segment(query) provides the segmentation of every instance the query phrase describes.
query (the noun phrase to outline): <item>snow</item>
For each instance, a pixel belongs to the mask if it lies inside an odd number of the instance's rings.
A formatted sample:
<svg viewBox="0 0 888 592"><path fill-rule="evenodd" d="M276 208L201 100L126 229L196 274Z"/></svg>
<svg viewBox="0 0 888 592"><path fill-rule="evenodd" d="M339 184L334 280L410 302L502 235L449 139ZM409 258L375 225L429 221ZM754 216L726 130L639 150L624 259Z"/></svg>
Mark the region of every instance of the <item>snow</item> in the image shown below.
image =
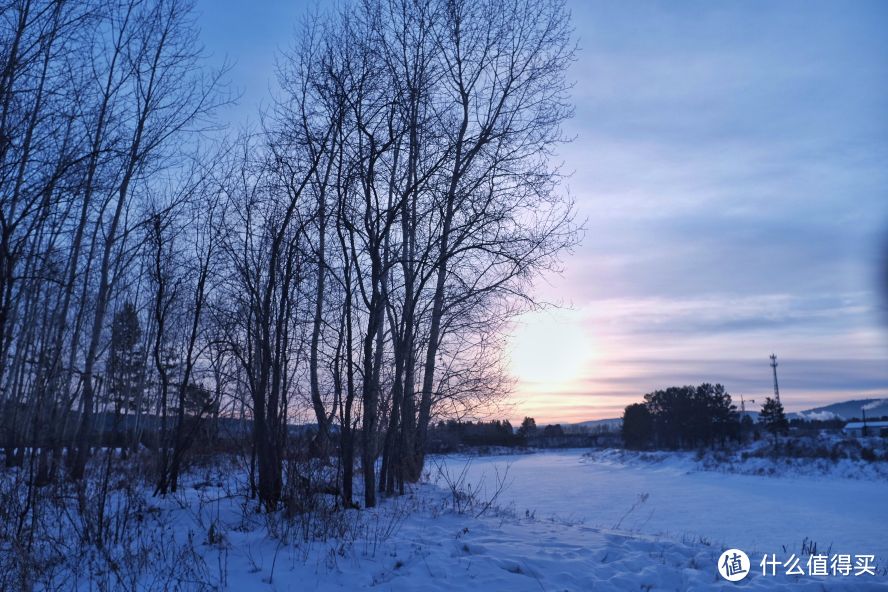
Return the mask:
<svg viewBox="0 0 888 592"><path fill-rule="evenodd" d="M559 517L601 528L612 528L619 522L622 529L673 540L704 540L757 553L798 552L804 540L816 542L818 549L835 553L874 554L884 567L888 558L888 482L797 476L773 477L691 470L687 455L676 455L648 464L622 464L614 456L584 457L583 452L574 450L505 457L465 459L451 456L442 461L453 468L470 460L468 480L491 482L496 471L503 472L508 465L510 487L501 497L502 502L513 505L518 514L527 511L546 517ZM642 493L649 497L623 518Z"/></svg>
<svg viewBox="0 0 888 592"><path fill-rule="evenodd" d="M722 548L711 542L685 536L683 540L596 527L587 518L617 518L631 499L600 498L603 490L624 480L623 492L634 487L625 477L638 469L628 468L619 478L602 479L613 467L594 470L577 451L473 459L466 474L482 478L487 487L496 487L495 467L502 469L503 460L511 464L508 476L514 478L505 499L520 500L535 507L537 513L489 508L480 503L461 513L453 510L454 502L440 477L413 489L408 496L386 500L377 509L350 512L366 526L356 528L363 533L348 546L335 539L286 545L268 540L263 529L236 528L244 520L233 508L226 529L227 587L232 590L308 590L331 591L369 589L393 591L444 590L689 590L734 589L716 573L715 565ZM760 576L755 562L751 576L743 583L744 589L763 590L793 584L793 590L822 590L822 580ZM830 590L861 590L863 584L888 590L884 575L868 580L841 578L830 580ZM436 458L433 473L440 467L453 479L465 466L463 457ZM608 482L589 490L590 480L582 475ZM607 501L614 501L614 513L607 515ZM543 506L553 510L551 514L539 511Z"/></svg>
<svg viewBox="0 0 888 592"><path fill-rule="evenodd" d="M605 458L586 457L581 449L494 457L431 457L426 482L411 488L406 496L383 499L379 508L322 513L317 517L261 513L244 496L244 475L223 464L186 475L180 492L164 499L151 497L145 489L136 505L146 518L138 532L154 529L151 560L132 571L133 590L330 591L369 589L391 591L424 590L734 590L735 584L720 579L715 564L726 544L745 550L752 560L752 574L739 585L748 590L791 589L800 590L851 590L888 589L885 570L874 576L820 578L761 575L760 553L799 554L803 536L816 541L821 552L832 542L832 552L873 553L882 560L888 555L885 533L887 483L794 477L776 478L688 470L681 458L629 464L612 455ZM60 567L54 582L58 590L114 590L117 580L97 572L102 560L73 557L68 574ZM177 586L156 574L179 568L183 560L190 566ZM496 483L504 477L508 486L500 491ZM454 496L448 481L463 492ZM115 558L127 555L111 549Z"/></svg>
<svg viewBox="0 0 888 592"><path fill-rule="evenodd" d="M619 449L595 449L584 454L584 460L612 465L631 465L648 468L653 464L661 464L683 472L710 471L782 478L789 477L803 477L821 480L836 480L888 481L888 461L865 461L858 458L830 458L830 451L835 450L837 454L860 455L860 448L853 447L859 443L872 444L874 439L844 440L830 436L812 441L823 440L827 444L819 449L809 443L800 450L825 455L819 456L798 457L774 455L770 443L763 442L733 451L711 451L693 452L671 451L648 451L642 452ZM876 449L879 457L885 457L885 451Z"/></svg>
<svg viewBox="0 0 888 592"><path fill-rule="evenodd" d="M792 477L779 479L757 476L687 471L680 458L642 466L596 461L577 450L474 458L451 456L430 459L429 482L414 489L409 495L384 501L378 509L348 512L358 534L348 545L337 539L289 544L269 540L260 520L245 528L240 508L232 508L220 527L226 537L227 586L233 590L598 590L704 590L734 586L718 577L714 566L725 545L746 550L752 559L753 573L742 585L747 589L773 589L792 584L794 589L822 590L823 579L761 576L758 565L762 553L799 554L803 537L816 541L821 552L873 553L879 558L888 557L885 529L887 483ZM829 578L830 589L888 588L884 571L876 579ZM458 511L442 473L453 482L464 472L463 490L475 491L477 500ZM486 507L504 475L508 485L496 500L498 507Z"/></svg>
<svg viewBox="0 0 888 592"><path fill-rule="evenodd" d="M821 411L819 412L813 411L809 412L800 412L796 415L799 417L806 420L827 421L835 419L842 419L834 413L829 411Z"/></svg>

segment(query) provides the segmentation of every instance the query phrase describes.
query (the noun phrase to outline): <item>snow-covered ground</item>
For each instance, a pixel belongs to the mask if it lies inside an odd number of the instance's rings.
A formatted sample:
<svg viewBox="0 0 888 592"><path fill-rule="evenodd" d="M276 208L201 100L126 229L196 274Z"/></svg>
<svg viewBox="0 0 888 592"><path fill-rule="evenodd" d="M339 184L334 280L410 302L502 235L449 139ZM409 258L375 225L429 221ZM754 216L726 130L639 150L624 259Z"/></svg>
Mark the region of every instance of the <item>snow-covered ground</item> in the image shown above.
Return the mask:
<svg viewBox="0 0 888 592"><path fill-rule="evenodd" d="M772 455L773 450L770 446L758 447L748 447L737 451L711 450L698 452L676 451L637 451L621 449L593 449L583 455L585 461L617 466L630 465L645 468L660 464L683 472L709 471L781 478L790 477L808 477L820 480L841 480L882 481L888 483L888 461L883 460L871 461L847 458L807 457Z"/></svg>
<svg viewBox="0 0 888 592"><path fill-rule="evenodd" d="M451 472L461 471L468 462L467 481L490 484L508 468L509 487L499 496L502 503L511 504L518 513L530 512L539 517L555 517L596 527L620 529L677 540L702 540L755 553L799 553L802 543L816 543L819 552L875 554L880 565L888 564L888 481L796 476L772 477L693 470L685 455L661 455L655 463L620 463L615 455L586 456L583 451L573 450L522 455L469 458L451 456L438 459Z"/></svg>
<svg viewBox="0 0 888 592"><path fill-rule="evenodd" d="M474 458L450 456L430 459L428 481L412 488L406 496L386 499L376 509L322 512L313 518L295 512L289 518L260 512L243 496L244 480L224 464L187 475L180 493L161 500L140 487L112 506L136 508L130 533L103 550L84 555L69 535L67 540L73 555L53 564L51 590L230 590L235 592L329 590L521 590L533 591L746 589L837 590L888 589L885 569L879 569L876 576L831 576L827 577L761 576L760 553L775 553L781 560L799 549L805 535L818 544L818 552L838 552L875 554L883 564L888 552L885 534L888 485L884 482L765 477L689 471L668 461L644 465L594 461L580 450ZM739 585L722 580L715 569L724 544L746 550L752 560L751 575ZM55 536L71 529L60 521ZM508 487L499 490L497 483L505 474Z"/></svg>
<svg viewBox="0 0 888 592"><path fill-rule="evenodd" d="M722 549L715 534L733 532L724 522L734 522L744 536L729 542L740 547L758 539L755 532L775 534L793 524L777 515L751 523L739 515L731 519L717 497L730 495L736 500L770 479L747 477L748 486L730 494L733 484L717 474L707 487L687 473L585 463L581 450L524 455L473 458L443 457L430 462L429 481L416 487L406 496L384 500L378 509L345 512L339 529L345 536L301 541L298 526L283 536L278 525L275 539L268 538L269 523L260 516L244 517L240 507L225 500L210 502L224 490L205 485L166 505L168 510L179 513L177 527L198 533L203 557L220 588L239 591L266 590L514 590L519 591L652 590L695 590L732 589L736 585L722 580L715 570ZM763 577L754 562L751 576L742 584L743 589L823 590L824 578ZM876 577L829 578L829 590L888 589L885 572ZM880 552L885 546L871 528L867 539L856 539L849 552ZM206 544L207 524L216 523L217 544ZM648 501L629 513L638 492L650 491ZM489 505L508 465L507 488ZM783 491L763 489L748 502L754 503ZM447 484L459 485L462 494L455 497ZM655 507L670 516L654 521ZM867 510L846 508L848 517ZM712 528L682 527L711 523ZM795 534L786 540L799 545ZM782 549L766 547L784 556Z"/></svg>

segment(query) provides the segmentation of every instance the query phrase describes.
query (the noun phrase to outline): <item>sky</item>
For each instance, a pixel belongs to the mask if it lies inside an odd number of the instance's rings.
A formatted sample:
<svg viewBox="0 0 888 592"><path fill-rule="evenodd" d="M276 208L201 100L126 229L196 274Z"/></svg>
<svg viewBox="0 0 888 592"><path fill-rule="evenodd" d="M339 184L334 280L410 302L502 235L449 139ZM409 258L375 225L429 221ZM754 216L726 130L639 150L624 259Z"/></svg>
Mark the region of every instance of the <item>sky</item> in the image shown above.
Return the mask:
<svg viewBox="0 0 888 592"><path fill-rule="evenodd" d="M516 322L508 351L517 383L506 413L514 419L533 415L538 423L571 422L620 416L623 408L656 388L705 382L722 382L733 396L762 403L773 390L769 354L777 353L781 400L790 412L848 399L888 397L888 313L879 270L888 262L888 87L888 3L793 1L575 1L569 1L580 52L570 72L576 115L564 128L576 138L557 155L571 174L563 189L576 201L578 219L584 223L584 240L564 262L564 269L537 285L537 296L560 307L526 315ZM276 52L289 46L314 2L198 0L203 41L211 60L233 62L229 77L241 100L223 115L234 128L257 119L258 108L272 95Z"/></svg>

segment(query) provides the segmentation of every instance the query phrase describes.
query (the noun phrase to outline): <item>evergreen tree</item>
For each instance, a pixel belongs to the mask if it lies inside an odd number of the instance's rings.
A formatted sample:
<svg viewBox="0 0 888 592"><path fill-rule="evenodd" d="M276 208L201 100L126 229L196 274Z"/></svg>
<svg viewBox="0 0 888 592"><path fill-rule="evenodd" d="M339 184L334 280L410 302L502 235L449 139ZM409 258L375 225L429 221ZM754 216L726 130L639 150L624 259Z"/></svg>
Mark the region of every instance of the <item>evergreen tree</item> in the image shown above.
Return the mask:
<svg viewBox="0 0 888 592"><path fill-rule="evenodd" d="M769 397L767 397L760 413L759 421L764 424L765 428L772 433L776 445L778 436L787 432L788 428L788 422L785 416L782 404L779 400Z"/></svg>
<svg viewBox="0 0 888 592"><path fill-rule="evenodd" d="M543 430L543 435L546 437L560 437L564 435L564 430L560 424L551 424L546 426Z"/></svg>
<svg viewBox="0 0 888 592"><path fill-rule="evenodd" d="M133 303L127 302L113 317L109 358L107 372L109 383L109 394L117 412L134 412L139 409L146 412L147 402L143 396L144 366L140 347L141 331L137 312Z"/></svg>
<svg viewBox="0 0 888 592"><path fill-rule="evenodd" d="M622 424L622 435L624 444L627 448L638 449L646 447L650 442L653 432L653 420L650 412L648 408L645 404L637 403L625 407Z"/></svg>
<svg viewBox="0 0 888 592"><path fill-rule="evenodd" d="M185 411L186 415L196 416L200 417L214 410L218 403L214 399L211 391L201 384L188 383L185 387Z"/></svg>
<svg viewBox="0 0 888 592"><path fill-rule="evenodd" d="M535 434L537 430L535 419L531 417L525 417L521 425L518 430L518 436L522 438L526 438Z"/></svg>

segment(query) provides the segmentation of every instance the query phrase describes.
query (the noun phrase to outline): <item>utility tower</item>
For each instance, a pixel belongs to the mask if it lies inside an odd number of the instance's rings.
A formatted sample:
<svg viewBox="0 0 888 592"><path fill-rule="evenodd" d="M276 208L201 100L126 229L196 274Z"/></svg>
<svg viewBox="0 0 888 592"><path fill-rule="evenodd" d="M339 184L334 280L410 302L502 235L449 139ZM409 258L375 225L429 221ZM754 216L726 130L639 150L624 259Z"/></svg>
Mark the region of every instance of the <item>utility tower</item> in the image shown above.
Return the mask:
<svg viewBox="0 0 888 592"><path fill-rule="evenodd" d="M780 401L779 389L778 385L777 372L777 368L778 364L776 355L772 353L770 357L771 362L770 365L773 371L774 387L774 391L775 397L778 402Z"/></svg>

